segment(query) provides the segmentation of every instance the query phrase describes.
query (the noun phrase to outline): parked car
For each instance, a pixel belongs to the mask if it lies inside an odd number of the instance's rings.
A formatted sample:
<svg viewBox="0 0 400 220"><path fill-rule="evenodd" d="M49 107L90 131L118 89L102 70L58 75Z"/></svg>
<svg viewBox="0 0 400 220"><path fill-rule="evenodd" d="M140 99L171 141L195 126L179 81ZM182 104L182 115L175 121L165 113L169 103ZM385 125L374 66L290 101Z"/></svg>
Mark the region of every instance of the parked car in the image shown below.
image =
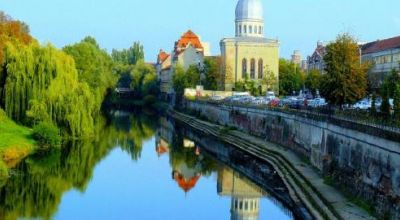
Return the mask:
<svg viewBox="0 0 400 220"><path fill-rule="evenodd" d="M224 97L216 95L214 97L213 95L210 99L214 101L219 101L224 100Z"/></svg>
<svg viewBox="0 0 400 220"><path fill-rule="evenodd" d="M256 105L268 105L269 101L268 102L267 98L263 97L256 97L254 101L252 103Z"/></svg>
<svg viewBox="0 0 400 220"><path fill-rule="evenodd" d="M268 103L269 108L270 107L275 107L279 106L280 102L281 101L277 98L276 98L272 100Z"/></svg>
<svg viewBox="0 0 400 220"><path fill-rule="evenodd" d="M362 110L367 110L371 108L372 104L368 99L363 99L352 106L353 109Z"/></svg>
<svg viewBox="0 0 400 220"><path fill-rule="evenodd" d="M308 100L308 106L311 107L319 107L326 106L327 104L326 100L323 98L316 98L314 99Z"/></svg>
<svg viewBox="0 0 400 220"><path fill-rule="evenodd" d="M266 95L266 97L268 100L272 100L276 98L275 93L272 91L268 91Z"/></svg>

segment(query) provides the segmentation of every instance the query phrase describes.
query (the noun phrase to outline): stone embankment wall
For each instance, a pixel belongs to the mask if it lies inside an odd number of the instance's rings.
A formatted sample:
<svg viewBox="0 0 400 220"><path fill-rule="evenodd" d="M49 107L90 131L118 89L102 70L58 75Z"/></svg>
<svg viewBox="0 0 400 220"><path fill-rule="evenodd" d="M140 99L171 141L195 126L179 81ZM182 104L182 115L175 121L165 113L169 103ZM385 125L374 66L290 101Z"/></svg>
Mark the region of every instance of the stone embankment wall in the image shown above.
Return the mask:
<svg viewBox="0 0 400 220"><path fill-rule="evenodd" d="M381 217L391 216L392 219L400 219L400 141L397 134L384 131L378 128L365 128L349 123L341 123L321 117L310 117L305 114L293 114L280 111L220 105L197 101L187 101L185 107L186 113L222 125L237 129L265 139L296 151L310 161L332 183L351 195L362 199L368 202L377 214Z"/></svg>

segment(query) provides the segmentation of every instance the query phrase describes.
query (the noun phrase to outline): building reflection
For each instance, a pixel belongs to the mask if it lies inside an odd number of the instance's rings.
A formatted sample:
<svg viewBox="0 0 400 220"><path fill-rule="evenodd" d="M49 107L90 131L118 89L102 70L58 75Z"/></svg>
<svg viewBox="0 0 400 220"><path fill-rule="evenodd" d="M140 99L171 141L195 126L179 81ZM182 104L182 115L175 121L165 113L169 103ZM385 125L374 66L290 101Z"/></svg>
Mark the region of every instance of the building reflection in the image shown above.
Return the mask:
<svg viewBox="0 0 400 220"><path fill-rule="evenodd" d="M218 172L218 177L217 188L219 196L226 196L231 197L231 220L255 220L259 218L259 209L260 201L264 194L262 190L254 184L243 178L237 173L231 169L227 167L222 167Z"/></svg>

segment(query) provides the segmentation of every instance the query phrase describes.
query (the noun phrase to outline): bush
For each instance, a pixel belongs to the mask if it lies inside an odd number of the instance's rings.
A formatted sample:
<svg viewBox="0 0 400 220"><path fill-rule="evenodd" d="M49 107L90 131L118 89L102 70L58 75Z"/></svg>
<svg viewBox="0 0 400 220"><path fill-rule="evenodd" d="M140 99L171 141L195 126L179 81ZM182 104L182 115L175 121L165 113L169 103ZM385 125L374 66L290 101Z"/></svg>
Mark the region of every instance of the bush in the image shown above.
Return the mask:
<svg viewBox="0 0 400 220"><path fill-rule="evenodd" d="M59 133L59 129L54 125L50 123L45 122L41 122L33 128L33 137L37 142L38 145L40 149L44 149L44 150L52 148L59 148L61 145L61 137Z"/></svg>
<svg viewBox="0 0 400 220"><path fill-rule="evenodd" d="M9 174L8 173L8 168L6 164L0 159L0 182L2 182L4 182L2 181L7 179ZM0 184L1 186L1 183Z"/></svg>
<svg viewBox="0 0 400 220"><path fill-rule="evenodd" d="M145 96L143 100L144 100L145 105L149 105L147 106L153 105L156 101L156 97L152 95L148 95L146 96Z"/></svg>

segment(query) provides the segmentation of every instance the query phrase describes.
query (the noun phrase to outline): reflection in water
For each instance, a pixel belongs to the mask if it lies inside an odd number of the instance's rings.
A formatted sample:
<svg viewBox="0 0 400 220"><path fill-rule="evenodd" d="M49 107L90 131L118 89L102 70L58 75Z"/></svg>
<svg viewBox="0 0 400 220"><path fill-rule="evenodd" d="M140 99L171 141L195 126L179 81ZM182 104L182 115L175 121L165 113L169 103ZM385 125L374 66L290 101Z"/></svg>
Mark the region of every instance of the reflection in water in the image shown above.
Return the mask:
<svg viewBox="0 0 400 220"><path fill-rule="evenodd" d="M230 168L224 167L218 171L218 191L219 195L223 196L227 196L231 197L231 220L254 220L258 219L259 215L259 209L260 199L264 194L262 190L258 187L236 173Z"/></svg>
<svg viewBox="0 0 400 220"><path fill-rule="evenodd" d="M119 146L131 155L132 159L136 160L140 158L140 154L143 142L150 139L154 135L157 124L157 120L150 120L150 116L142 114L138 117L131 114L125 114L121 112L112 112L112 121L100 117L96 125L97 135L94 139L79 141L70 141L64 144L62 151L53 151L46 155L33 155L20 164L16 169L12 171L14 174L0 190L0 219L16 219L20 217L51 219L60 203L63 194L69 190L74 189L85 192L86 188L92 177L94 168L114 147Z"/></svg>
<svg viewBox="0 0 400 220"><path fill-rule="evenodd" d="M22 162L13 172L13 176L0 189L0 219L38 218L43 219L52 219L58 211L60 204L64 202L63 195L72 190L77 190L83 194L87 193L87 189L97 183L92 180L95 167L108 156L113 149L118 147L128 154L133 161L140 160L144 144L155 138L155 148L156 154L159 158L168 157L171 177L175 186L186 194L191 193L199 184L200 180L208 181L212 175L217 175L217 192L222 198L231 196L231 219L258 219L260 212L260 199L265 198L266 193L253 183L230 168L222 164L207 153L194 141L184 135L184 129L177 127L168 119L151 116L138 112L133 114L115 111L103 118L99 118L96 126L97 136L88 140L67 142L61 151L53 151L46 155L34 155ZM131 183L133 188L138 179ZM156 184L162 185L164 180L159 180L162 182ZM109 187L112 192L113 186Z"/></svg>

